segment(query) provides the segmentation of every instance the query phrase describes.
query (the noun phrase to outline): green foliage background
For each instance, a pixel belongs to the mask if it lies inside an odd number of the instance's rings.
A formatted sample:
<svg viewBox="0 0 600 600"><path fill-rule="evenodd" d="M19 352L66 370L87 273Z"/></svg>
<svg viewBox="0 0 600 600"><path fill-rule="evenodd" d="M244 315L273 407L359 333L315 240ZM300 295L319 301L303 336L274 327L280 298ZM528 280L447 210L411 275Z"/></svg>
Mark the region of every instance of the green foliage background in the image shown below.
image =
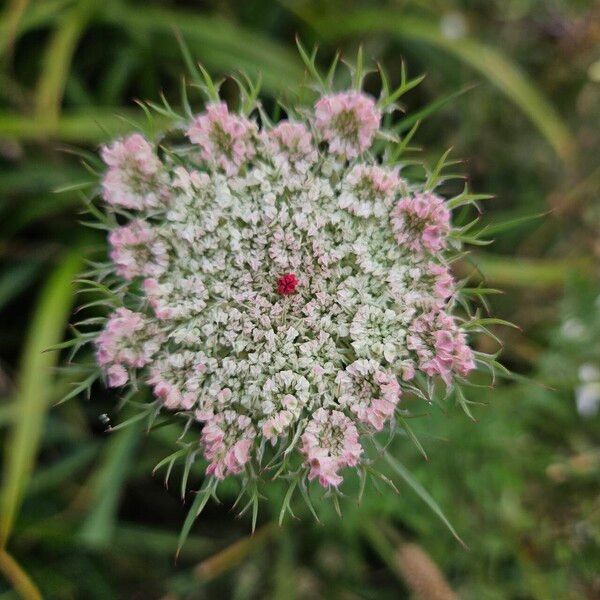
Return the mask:
<svg viewBox="0 0 600 600"><path fill-rule="evenodd" d="M585 0L466 0L312 1L7 0L0 16L0 435L3 448L0 487L0 599L17 598L284 598L450 598L426 559L403 563L404 550L413 542L426 552L461 599L590 599L600 597L600 425L598 416L578 413L575 396L600 384L580 380L581 365L600 367L599 203L600 9ZM360 43L398 81L403 58L412 76L425 72L426 80L406 97L406 123L423 119L415 139L431 160L452 145L474 190L496 194L483 217L498 241L458 266L459 272L498 287L507 293L493 298L494 315L517 323L523 331L497 330L504 343L503 361L521 377L470 393L475 423L452 404L413 423L430 460L425 461L407 438L396 444L393 452L435 499L469 548L463 548L392 467L388 473L401 492L369 490L360 508L349 498L343 505L344 519L325 512L319 525L298 505L298 519L279 528L267 502L262 503L259 532L249 537L249 517L235 520L228 491L221 505L208 505L176 561L177 537L186 512L177 483L183 469L176 467L168 490L152 469L171 449L174 432L165 427L148 436L134 426L107 435L104 413L114 425L125 418L112 395L95 385L90 400L54 404L72 389L74 375L57 368L63 356L44 350L63 339L76 295L72 282L86 256L103 249L103 236L79 226L81 202L76 189L54 192L88 177L73 149L94 152L99 143L131 128L131 120L143 118L134 98L157 100L160 90L177 103L184 66L174 31L182 33L193 55L213 73L261 72L266 98L299 87L304 73L293 42L297 33L307 46L318 41L324 64L338 49L352 57ZM203 474L195 466L187 486L198 490ZM417 589L406 568L430 585Z"/></svg>

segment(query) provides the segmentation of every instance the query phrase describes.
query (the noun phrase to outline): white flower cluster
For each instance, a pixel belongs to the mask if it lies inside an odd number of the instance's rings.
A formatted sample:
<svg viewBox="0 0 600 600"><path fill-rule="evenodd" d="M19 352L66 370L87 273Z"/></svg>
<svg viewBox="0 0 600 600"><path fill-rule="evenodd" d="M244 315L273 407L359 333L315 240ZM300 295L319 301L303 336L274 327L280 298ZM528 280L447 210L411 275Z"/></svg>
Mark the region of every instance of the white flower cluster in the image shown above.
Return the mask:
<svg viewBox="0 0 600 600"><path fill-rule="evenodd" d="M361 463L361 438L392 424L403 390L420 371L423 378L465 376L475 365L459 322L452 315L455 291L445 255L451 217L443 199L402 179L397 167L384 165L370 150L382 116L375 100L360 91L326 95L317 102L313 116L261 128L256 120L229 111L224 103L212 104L189 125L189 144L173 145L162 153L138 133L103 149L108 168L102 191L109 208L128 219L109 234L114 271L128 286L128 304L110 316L96 343L98 361L113 386L125 385L137 368L136 380L145 380L166 409L185 412L203 424L199 443L209 463L207 472L218 478L237 473L280 448L293 453L308 475L328 487L341 483L341 469Z"/></svg>

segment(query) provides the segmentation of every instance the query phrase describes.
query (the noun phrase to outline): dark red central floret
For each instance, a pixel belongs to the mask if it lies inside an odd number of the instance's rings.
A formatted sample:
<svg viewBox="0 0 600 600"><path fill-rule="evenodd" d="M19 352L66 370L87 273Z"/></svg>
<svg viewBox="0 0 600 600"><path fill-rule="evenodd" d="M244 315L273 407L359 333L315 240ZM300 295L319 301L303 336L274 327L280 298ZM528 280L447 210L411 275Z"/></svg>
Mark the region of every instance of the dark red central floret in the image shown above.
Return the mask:
<svg viewBox="0 0 600 600"><path fill-rule="evenodd" d="M288 295L293 294L299 282L298 278L292 273L286 273L278 279L277 284L277 292L282 295Z"/></svg>

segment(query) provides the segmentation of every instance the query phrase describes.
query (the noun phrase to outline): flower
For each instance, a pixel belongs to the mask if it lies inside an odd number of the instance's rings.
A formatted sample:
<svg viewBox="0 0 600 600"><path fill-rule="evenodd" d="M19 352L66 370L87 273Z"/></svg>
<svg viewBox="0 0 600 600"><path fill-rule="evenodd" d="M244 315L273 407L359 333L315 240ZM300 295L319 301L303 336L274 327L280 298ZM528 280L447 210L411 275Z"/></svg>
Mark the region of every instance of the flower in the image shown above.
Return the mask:
<svg viewBox="0 0 600 600"><path fill-rule="evenodd" d="M420 251L427 250L431 252L436 252L446 247L446 237L450 230L450 212L441 197L429 192L416 193L411 197L405 197L398 202L392 213L392 224L398 243L414 251Z"/></svg>
<svg viewBox="0 0 600 600"><path fill-rule="evenodd" d="M283 167L288 165L301 172L305 172L317 159L318 155L313 143L311 134L303 123L287 121L281 121L278 125L266 133L265 138L265 143L268 149L272 154L276 164Z"/></svg>
<svg viewBox="0 0 600 600"><path fill-rule="evenodd" d="M228 474L239 474L250 459L250 451L255 433L249 417L237 413L231 410L227 410L220 414L216 415L206 423L203 429L201 439L205 455L209 462L206 474L213 475L218 479L222 479Z"/></svg>
<svg viewBox="0 0 600 600"><path fill-rule="evenodd" d="M102 180L102 191L105 201L110 205L139 210L144 208L155 207L167 199L167 178L160 161L149 142L141 135L136 133L115 142L109 146L103 146L101 150L102 159L109 167Z"/></svg>
<svg viewBox="0 0 600 600"><path fill-rule="evenodd" d="M293 294L299 282L297 277L292 273L288 273L280 277L277 281L277 290L279 294L284 295L288 295Z"/></svg>
<svg viewBox="0 0 600 600"><path fill-rule="evenodd" d="M222 168L228 176L237 173L242 165L252 158L255 153L255 147L253 143L253 136L256 131L255 124L243 116L230 113L227 106L224 102L208 104L205 113L196 117L188 129L187 134L191 142L200 146L202 159L215 166Z"/></svg>
<svg viewBox="0 0 600 600"><path fill-rule="evenodd" d="M111 247L110 257L115 265L117 274L128 280L141 275L156 275L162 272L168 265L167 248L165 243L156 235L156 231L143 220L135 220L126 225L112 230L109 235L109 243Z"/></svg>
<svg viewBox="0 0 600 600"><path fill-rule="evenodd" d="M474 355L467 343L465 333L461 331L452 317L442 311L433 311L422 315L414 321L407 339L408 347L417 353L419 364L419 368L429 376L439 375L446 383L450 383L452 374L456 374L464 377L475 368Z"/></svg>
<svg viewBox="0 0 600 600"><path fill-rule="evenodd" d="M109 211L120 205L138 212L119 211L109 235L111 270L106 281L115 283L111 302L118 304L95 339L96 358L110 386L131 386L144 382L152 389L156 410L179 412L198 437L189 450L205 457L207 474L213 482L238 473L246 481L263 473L314 480L334 492L351 468L366 469L363 445L384 428L393 433L405 393L428 398L436 385L453 386L476 366L464 323L456 315L456 288L449 267L455 250L446 242L451 231L450 212L444 198L400 177L401 165L385 162L389 154L369 151L380 128L381 114L374 99L358 90L323 95L311 110L289 110L289 120L261 126L255 117L229 110L225 102L212 102L184 128L192 145L164 143L161 155L138 133L102 150L108 169L102 184Z"/></svg>
<svg viewBox="0 0 600 600"><path fill-rule="evenodd" d="M155 324L151 322L142 314L133 312L122 306L111 314L103 330L96 339L96 357L98 364L106 369L109 386L114 387L124 385L129 378L125 367L140 368L148 364L159 349L163 340L163 336Z"/></svg>
<svg viewBox="0 0 600 600"><path fill-rule="evenodd" d="M349 91L323 96L315 103L315 127L323 139L328 142L330 152L348 159L356 158L369 148L378 129L381 118L381 112L376 107L374 99L364 93L356 91Z"/></svg>
<svg viewBox="0 0 600 600"><path fill-rule="evenodd" d="M202 361L202 355L189 351L170 353L158 357L151 368L148 383L152 386L155 396L160 399L165 407L169 409L182 409L189 410L197 403L204 372L206 368Z"/></svg>
<svg viewBox="0 0 600 600"><path fill-rule="evenodd" d="M338 373L337 380L340 387L340 402L356 414L361 422L371 425L377 431L383 429L385 422L393 416L401 394L400 386L395 376L385 370L374 360L360 359L351 364L342 372Z"/></svg>
<svg viewBox="0 0 600 600"><path fill-rule="evenodd" d="M323 487L337 486L343 481L338 471L347 466L355 466L358 462L363 451L359 441L359 435L355 425L345 414L337 410L328 411L321 407L314 413L301 438L302 443L301 452L305 455L310 468L308 476L310 480L317 478Z"/></svg>

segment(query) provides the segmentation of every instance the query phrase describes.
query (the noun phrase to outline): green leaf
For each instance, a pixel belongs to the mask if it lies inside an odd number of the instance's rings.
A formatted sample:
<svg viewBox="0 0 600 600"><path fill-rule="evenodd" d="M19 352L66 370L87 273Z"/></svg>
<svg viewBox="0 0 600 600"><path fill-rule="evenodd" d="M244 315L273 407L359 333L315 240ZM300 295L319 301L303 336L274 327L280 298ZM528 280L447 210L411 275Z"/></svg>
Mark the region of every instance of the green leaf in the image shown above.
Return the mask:
<svg viewBox="0 0 600 600"><path fill-rule="evenodd" d="M427 505L446 526L459 543L466 548L466 545L454 528L437 503L426 490L412 475L405 467L386 450L382 452L385 459L391 467ZM381 449L377 443L379 451Z"/></svg>
<svg viewBox="0 0 600 600"><path fill-rule="evenodd" d="M26 339L20 366L16 397L17 415L6 441L2 483L0 491L0 547L4 547L8 539L19 511L25 489L29 480L36 459L51 394L53 377L52 370L58 359L58 352L43 352L46 348L59 341L65 327L73 298L71 283L80 267L81 261L78 251L73 251L60 264L50 276L39 297Z"/></svg>
<svg viewBox="0 0 600 600"><path fill-rule="evenodd" d="M201 489L197 493L185 519L182 529L179 536L177 554L178 556L189 534L194 523L206 505L209 499L214 492L218 483L216 479L210 478L205 480L205 482Z"/></svg>
<svg viewBox="0 0 600 600"><path fill-rule="evenodd" d="M433 114L458 97L473 89L473 84L462 88L456 91L433 101L417 111L412 113L398 121L393 127L393 130L398 133L406 130L414 126L415 124Z"/></svg>
<svg viewBox="0 0 600 600"><path fill-rule="evenodd" d="M12 300L17 296L29 285L34 281L36 276L42 265L41 262L34 261L14 265L10 267L0 275L0 311Z"/></svg>
<svg viewBox="0 0 600 600"><path fill-rule="evenodd" d="M419 440L408 424L408 422L402 416L397 414L396 417L397 420L415 446L424 458L425 460L429 460L426 452Z"/></svg>
<svg viewBox="0 0 600 600"><path fill-rule="evenodd" d="M538 213L515 218L498 223L492 223L484 227L482 231L486 236L493 235L507 231L510 231L523 225L542 218L548 215L550 212L541 212L543 213Z"/></svg>
<svg viewBox="0 0 600 600"><path fill-rule="evenodd" d="M135 450L143 429L139 421L115 433L111 433L111 438L104 451L100 464L95 472L89 485L90 489L89 498L91 509L85 520L80 533L81 539L89 546L95 548L105 547L110 543L116 527L118 503L131 466Z"/></svg>
<svg viewBox="0 0 600 600"><path fill-rule="evenodd" d="M132 126L124 120L115 118L119 115L125 115L133 120L141 118L141 111L125 110L118 108L105 107L101 108L71 111L64 111L56 123L45 117L40 118L7 112L0 112L0 136L24 141L43 140L52 137L66 142L81 143L99 143L131 131ZM162 128L166 128L168 120L157 117L155 119Z"/></svg>
<svg viewBox="0 0 600 600"><path fill-rule="evenodd" d="M464 262L457 265L457 271L461 276L467 274L474 275L473 264L479 273L483 273L486 281L501 285L512 285L530 288L562 287L569 277L576 273L586 276L593 276L594 270L594 261L588 257L563 259L532 259L516 256L501 256L478 252L470 256L473 265Z"/></svg>
<svg viewBox="0 0 600 600"><path fill-rule="evenodd" d="M138 35L154 36L155 44L160 46L163 56L168 54L179 59L180 49L176 43L172 43L175 29L184 37L192 55L213 70L227 71L231 70L242 71L254 77L262 73L265 88L270 92L280 93L297 86L302 79L303 72L296 54L267 38L259 32L246 29L235 23L189 11L173 10L146 5L143 10L126 4L112 4L109 10L103 11L98 17L114 26L123 28L126 33L134 32ZM160 44L166 38L168 43Z"/></svg>
<svg viewBox="0 0 600 600"><path fill-rule="evenodd" d="M48 48L45 54L36 96L36 118L47 120L54 124L57 120L66 83L70 70L70 64L78 42L94 12L100 5L100 0L80 0L58 21L56 29L49 42Z"/></svg>

